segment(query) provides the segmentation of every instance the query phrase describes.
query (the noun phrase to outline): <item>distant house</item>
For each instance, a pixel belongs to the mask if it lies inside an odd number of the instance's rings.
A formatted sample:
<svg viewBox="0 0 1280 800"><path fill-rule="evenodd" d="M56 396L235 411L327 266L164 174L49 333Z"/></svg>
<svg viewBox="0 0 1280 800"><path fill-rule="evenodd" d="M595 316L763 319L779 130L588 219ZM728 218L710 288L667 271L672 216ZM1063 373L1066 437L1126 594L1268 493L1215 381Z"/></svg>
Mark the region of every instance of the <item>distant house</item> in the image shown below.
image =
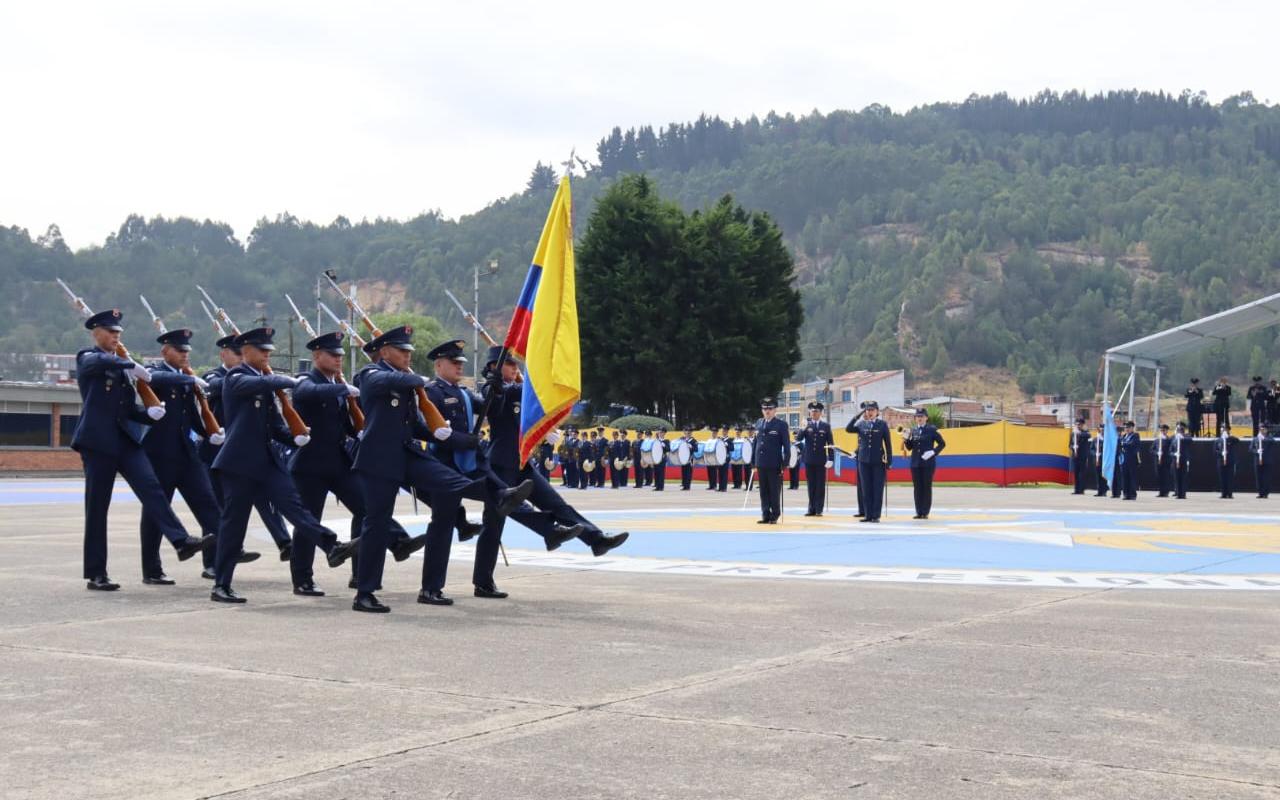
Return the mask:
<svg viewBox="0 0 1280 800"><path fill-rule="evenodd" d="M882 407L904 404L904 374L903 370L875 371L857 370L833 377L829 388L826 380L787 384L779 398L779 412L791 427L801 425L805 418L808 403L816 399L829 406L832 427L842 427L857 414L863 402L874 400Z"/></svg>

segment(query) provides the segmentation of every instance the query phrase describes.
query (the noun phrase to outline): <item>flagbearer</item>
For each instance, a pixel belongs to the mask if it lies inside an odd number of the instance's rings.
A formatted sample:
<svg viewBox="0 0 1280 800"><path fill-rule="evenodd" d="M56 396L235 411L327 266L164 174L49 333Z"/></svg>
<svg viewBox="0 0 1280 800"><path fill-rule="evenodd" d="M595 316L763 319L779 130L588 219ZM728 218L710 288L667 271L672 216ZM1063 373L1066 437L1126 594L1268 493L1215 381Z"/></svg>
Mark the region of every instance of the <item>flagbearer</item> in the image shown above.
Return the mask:
<svg viewBox="0 0 1280 800"><path fill-rule="evenodd" d="M761 400L762 419L756 424L753 451L753 465L757 471L762 517L757 524L776 524L782 513L781 498L783 471L787 464L791 445L789 430L787 424L776 416L777 402L772 396Z"/></svg>
<svg viewBox="0 0 1280 800"><path fill-rule="evenodd" d="M833 449L833 438L830 425L821 418L825 406L820 400L808 403L809 419L805 426L796 436L796 444L802 447L802 456L808 493L808 508L805 516L823 516L825 501L827 470L832 465Z"/></svg>
<svg viewBox="0 0 1280 800"><path fill-rule="evenodd" d="M1092 450L1096 479L1096 497L1105 497L1110 489L1104 472L1105 466L1105 434L1106 428L1104 423L1099 423L1096 436L1092 440Z"/></svg>
<svg viewBox="0 0 1280 800"><path fill-rule="evenodd" d="M909 436L904 442L904 446L911 451L911 463L910 467L913 484L916 515L915 519L928 519L932 502L932 485L937 462L936 457L945 449L946 443L936 427L929 423L927 409L919 408L915 411L916 423Z"/></svg>
<svg viewBox="0 0 1280 800"><path fill-rule="evenodd" d="M92 315L84 322L96 345L76 353L76 377L83 405L70 446L81 455L85 474L85 519L83 575L90 590L115 591L120 587L107 575L107 519L116 474L123 476L142 506L143 513L176 548L180 562L191 558L213 542L211 535L200 539L190 536L174 513L141 445L147 427L166 413L162 405L145 412L137 400L133 381L151 382L151 374L140 364L116 354L122 329L122 313L115 308Z"/></svg>

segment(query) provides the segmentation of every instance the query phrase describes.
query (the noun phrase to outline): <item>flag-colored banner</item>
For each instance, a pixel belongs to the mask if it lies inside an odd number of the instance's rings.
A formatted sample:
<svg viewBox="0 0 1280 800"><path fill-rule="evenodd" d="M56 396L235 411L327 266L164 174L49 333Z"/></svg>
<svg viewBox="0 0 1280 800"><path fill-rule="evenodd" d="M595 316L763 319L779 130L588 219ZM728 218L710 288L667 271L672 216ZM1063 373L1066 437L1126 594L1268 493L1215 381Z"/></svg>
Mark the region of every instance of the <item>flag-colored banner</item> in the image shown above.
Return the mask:
<svg viewBox="0 0 1280 800"><path fill-rule="evenodd" d="M1102 473L1109 486L1113 485L1117 451L1118 447L1118 437L1115 429L1113 408L1109 404L1104 402L1103 407L1103 456Z"/></svg>
<svg viewBox="0 0 1280 800"><path fill-rule="evenodd" d="M570 181L567 175L562 179L552 204L531 265L515 309L504 346L522 361L524 377L521 410L521 462L525 462L545 436L570 414L573 406L581 398L580 349L574 266Z"/></svg>

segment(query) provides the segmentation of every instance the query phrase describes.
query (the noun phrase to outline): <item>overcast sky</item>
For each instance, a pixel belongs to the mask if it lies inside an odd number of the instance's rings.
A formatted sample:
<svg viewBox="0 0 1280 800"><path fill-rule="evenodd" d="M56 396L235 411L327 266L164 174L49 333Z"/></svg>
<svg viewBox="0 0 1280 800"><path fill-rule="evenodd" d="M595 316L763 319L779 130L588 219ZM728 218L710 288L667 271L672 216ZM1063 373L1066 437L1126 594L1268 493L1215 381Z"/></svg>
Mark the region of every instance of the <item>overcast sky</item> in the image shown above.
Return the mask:
<svg viewBox="0 0 1280 800"><path fill-rule="evenodd" d="M1249 88L1260 100L1280 99L1274 4L1153 2L1031 3L1027 2L615 3L248 2L42 2L0 6L0 153L0 225L20 225L36 235L55 221L73 247L101 242L130 212L227 220L244 240L256 219L284 211L325 224L336 216L405 218L433 208L457 217L521 189L536 160L563 162L572 147L593 160L595 143L612 128L689 120L704 112L728 118L887 104L896 109L997 91L1026 96L1043 88L1204 90L1215 101Z"/></svg>

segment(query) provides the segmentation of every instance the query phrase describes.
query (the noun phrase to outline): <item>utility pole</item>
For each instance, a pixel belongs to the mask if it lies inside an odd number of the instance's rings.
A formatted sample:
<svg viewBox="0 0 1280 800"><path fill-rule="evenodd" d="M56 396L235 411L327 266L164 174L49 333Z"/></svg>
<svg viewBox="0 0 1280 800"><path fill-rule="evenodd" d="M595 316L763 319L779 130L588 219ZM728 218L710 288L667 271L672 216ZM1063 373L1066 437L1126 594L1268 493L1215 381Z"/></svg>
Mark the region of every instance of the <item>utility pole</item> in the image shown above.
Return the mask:
<svg viewBox="0 0 1280 800"><path fill-rule="evenodd" d="M480 350L479 333L478 327L473 327L473 342L474 360L473 367L475 380L479 386L479 375L482 359ZM479 289L481 273L481 266L477 263L474 268L473 299L473 318L479 322ZM491 259L487 262L485 275L490 276L495 275L500 267L496 259Z"/></svg>

